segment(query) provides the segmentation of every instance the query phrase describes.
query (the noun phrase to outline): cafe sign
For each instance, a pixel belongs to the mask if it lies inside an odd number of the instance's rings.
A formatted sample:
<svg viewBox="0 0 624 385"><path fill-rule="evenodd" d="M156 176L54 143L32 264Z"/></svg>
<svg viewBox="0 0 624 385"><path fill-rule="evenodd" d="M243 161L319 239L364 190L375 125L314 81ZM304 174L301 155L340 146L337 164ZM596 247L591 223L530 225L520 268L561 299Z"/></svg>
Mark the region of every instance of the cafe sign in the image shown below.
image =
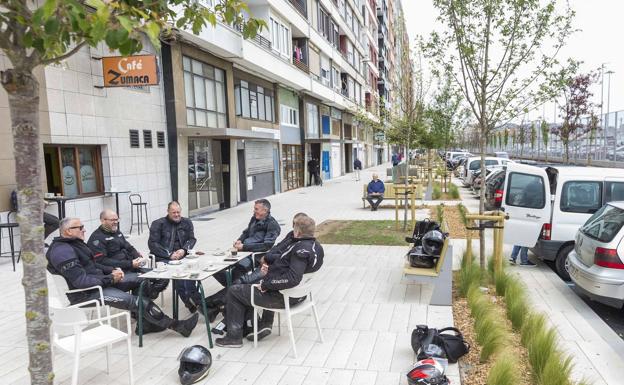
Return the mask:
<svg viewBox="0 0 624 385"><path fill-rule="evenodd" d="M136 55L138 56L114 57L102 57L104 83L104 87L131 87L157 85L159 81L157 64L155 55Z"/></svg>

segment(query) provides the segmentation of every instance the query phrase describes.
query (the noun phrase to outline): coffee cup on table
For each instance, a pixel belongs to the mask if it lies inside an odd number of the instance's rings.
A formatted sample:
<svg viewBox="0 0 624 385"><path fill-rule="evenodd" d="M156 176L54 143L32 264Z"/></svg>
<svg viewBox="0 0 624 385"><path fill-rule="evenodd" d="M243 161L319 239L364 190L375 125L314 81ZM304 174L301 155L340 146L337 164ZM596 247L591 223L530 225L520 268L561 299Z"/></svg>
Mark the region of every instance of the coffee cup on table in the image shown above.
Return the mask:
<svg viewBox="0 0 624 385"><path fill-rule="evenodd" d="M231 256L237 256L237 252L239 251L235 248L231 248L230 250Z"/></svg>

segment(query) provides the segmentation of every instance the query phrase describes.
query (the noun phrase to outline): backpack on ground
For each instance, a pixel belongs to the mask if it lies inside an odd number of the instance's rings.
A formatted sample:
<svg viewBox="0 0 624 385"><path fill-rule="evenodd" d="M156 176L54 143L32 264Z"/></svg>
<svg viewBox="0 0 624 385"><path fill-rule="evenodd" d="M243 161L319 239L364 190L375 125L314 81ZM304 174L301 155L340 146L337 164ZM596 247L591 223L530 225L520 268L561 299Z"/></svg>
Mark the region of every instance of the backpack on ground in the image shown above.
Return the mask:
<svg viewBox="0 0 624 385"><path fill-rule="evenodd" d="M451 363L455 363L461 357L469 352L470 346L464 339L462 334L457 328L451 327L440 329L430 328L426 325L417 325L416 329L413 330L411 338L411 344L414 351L417 355L418 360L426 358L446 358Z"/></svg>

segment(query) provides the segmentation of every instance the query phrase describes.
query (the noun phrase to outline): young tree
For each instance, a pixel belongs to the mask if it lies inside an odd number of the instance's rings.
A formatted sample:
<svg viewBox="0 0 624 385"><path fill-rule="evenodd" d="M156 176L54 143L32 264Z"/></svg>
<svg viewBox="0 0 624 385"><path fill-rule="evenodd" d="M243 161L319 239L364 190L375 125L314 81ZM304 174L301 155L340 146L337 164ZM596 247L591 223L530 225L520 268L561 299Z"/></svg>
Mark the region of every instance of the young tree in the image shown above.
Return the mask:
<svg viewBox="0 0 624 385"><path fill-rule="evenodd" d="M101 42L125 55L141 51L144 35L158 48L161 30L169 31L173 22L179 28L185 28L197 33L208 24L214 25L218 19L230 24L241 25L245 37L254 36L266 23L252 18L245 19L242 13L248 11L246 4L238 0L223 0L210 9L193 0L145 1L111 0L45 0L34 2L19 0L3 0L0 6L0 48L10 62L12 67L0 72L0 81L8 95L14 143L15 168L19 205L18 217L24 274L22 281L25 293L27 337L29 350L29 368L32 384L51 384L54 377L51 358L45 261L43 254L43 195L41 187L41 146L39 140L39 82L33 73L37 67L59 62L70 57L86 45L95 46Z"/></svg>
<svg viewBox="0 0 624 385"><path fill-rule="evenodd" d="M563 87L562 91L564 102L560 108L560 116L563 120L562 124L554 128L554 134L560 138L564 148L564 162L569 163L569 145L572 140L577 140L588 132L588 127L582 123L581 118L586 115L592 112L595 106L591 99L593 95L590 89L593 83L599 78L596 72L586 74L582 74L571 76L566 73L561 73L558 77L559 82Z"/></svg>
<svg viewBox="0 0 624 385"><path fill-rule="evenodd" d="M567 6L562 14L558 14L557 0L496 0L432 0L440 15L437 20L447 29L432 33L427 52L437 65L456 75L455 80L464 94L465 99L479 125L482 175L485 175L485 139L493 129L540 104L554 94L558 84L547 82L547 74L557 62L556 56L572 31L571 23L573 12ZM480 231L480 264L483 269L486 263L484 231ZM484 212L484 178L480 192L479 214Z"/></svg>
<svg viewBox="0 0 624 385"><path fill-rule="evenodd" d="M587 165L590 166L592 158L591 157L594 144L599 123L599 117L592 111L588 120L589 138L587 156Z"/></svg>
<svg viewBox="0 0 624 385"><path fill-rule="evenodd" d="M506 127L504 133L504 146L506 150L508 147L509 135L509 131Z"/></svg>
<svg viewBox="0 0 624 385"><path fill-rule="evenodd" d="M548 150L549 138L550 128L548 124L545 120L542 120L540 127L542 137L542 141L544 145L545 153L545 162L548 162Z"/></svg>
<svg viewBox="0 0 624 385"><path fill-rule="evenodd" d="M526 134L527 129L524 123L520 125L518 133L518 142L520 146L520 157L524 156L523 155L524 146L525 146L527 138L527 132Z"/></svg>

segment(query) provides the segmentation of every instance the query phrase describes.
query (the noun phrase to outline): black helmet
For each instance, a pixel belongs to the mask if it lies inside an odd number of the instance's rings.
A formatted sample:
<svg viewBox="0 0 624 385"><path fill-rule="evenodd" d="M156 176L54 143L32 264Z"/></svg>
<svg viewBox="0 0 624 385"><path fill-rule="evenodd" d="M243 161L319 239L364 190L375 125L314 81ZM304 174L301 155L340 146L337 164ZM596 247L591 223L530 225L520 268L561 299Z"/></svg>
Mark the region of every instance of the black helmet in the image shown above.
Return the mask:
<svg viewBox="0 0 624 385"><path fill-rule="evenodd" d="M428 359L421 360L416 363L414 368L407 373L408 385L449 385L450 383L448 379L444 374L444 367L436 360L432 358L426 358Z"/></svg>
<svg viewBox="0 0 624 385"><path fill-rule="evenodd" d="M179 355L180 366L178 372L181 385L190 385L204 378L208 373L212 363L212 359L211 354L208 349L200 345L196 345L185 348Z"/></svg>
<svg viewBox="0 0 624 385"><path fill-rule="evenodd" d="M439 256L441 253L445 238L445 234L438 230L431 230L424 235L422 239L422 244L423 252L428 255L433 256Z"/></svg>

